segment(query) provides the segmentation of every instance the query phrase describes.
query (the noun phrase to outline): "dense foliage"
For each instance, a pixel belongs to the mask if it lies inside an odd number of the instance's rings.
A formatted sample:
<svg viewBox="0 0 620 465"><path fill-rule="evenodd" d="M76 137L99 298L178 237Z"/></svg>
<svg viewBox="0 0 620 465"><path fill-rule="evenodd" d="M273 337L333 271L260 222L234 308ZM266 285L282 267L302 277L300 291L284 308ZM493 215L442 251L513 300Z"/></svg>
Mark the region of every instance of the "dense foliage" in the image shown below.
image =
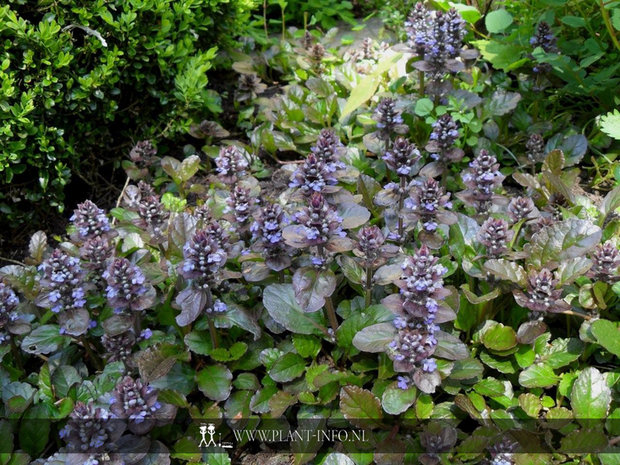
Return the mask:
<svg viewBox="0 0 620 465"><path fill-rule="evenodd" d="M4 228L35 218L33 207L44 210L51 207L62 211L65 185L74 177L80 177L87 183L102 182L97 173L109 176L112 171L110 165L119 158L119 147L142 135L173 135L195 116L220 112L218 95L207 88L206 72L210 69L218 47L226 47L248 16L253 4L251 0L170 1L165 0L97 2L62 1L53 3L9 1L0 8L0 119L0 170L1 176L0 207L4 215Z"/></svg>
<svg viewBox="0 0 620 465"><path fill-rule="evenodd" d="M161 156L149 139L136 143L123 164L128 177L116 207L107 212L89 199L77 205L64 236L33 235L25 262L0 268L0 385L2 389L0 463L49 464L281 463L354 464L422 463L489 464L616 464L619 448L620 188L618 117L610 83L590 93L562 78L564 31L546 11L544 17L527 16L517 25L517 3L493 10L436 2L437 10L417 3L401 25L405 41L391 44L367 37L346 47L335 46L337 31L291 30L262 48L231 52L239 79L234 97L234 129L207 119L188 128L195 143L176 156ZM304 441L257 441L236 432L299 431L306 429L366 432L361 441L317 435ZM488 49L518 45L514 66L500 66ZM568 98L601 100L601 106L561 108ZM620 16L620 6L610 3L594 10L604 20ZM590 62L581 80L615 66ZM490 35L478 38L481 21ZM594 13L585 22L599 21Z"/></svg>

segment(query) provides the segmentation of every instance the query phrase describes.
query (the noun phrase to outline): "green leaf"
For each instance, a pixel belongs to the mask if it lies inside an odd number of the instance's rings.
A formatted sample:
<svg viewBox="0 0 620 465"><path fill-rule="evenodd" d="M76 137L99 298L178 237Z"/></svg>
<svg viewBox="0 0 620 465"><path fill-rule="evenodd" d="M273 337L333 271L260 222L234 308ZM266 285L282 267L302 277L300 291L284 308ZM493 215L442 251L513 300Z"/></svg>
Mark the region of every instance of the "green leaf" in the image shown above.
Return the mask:
<svg viewBox="0 0 620 465"><path fill-rule="evenodd" d="M54 396L49 368L49 364L45 363L41 368L38 379L39 397L46 401L53 400Z"/></svg>
<svg viewBox="0 0 620 465"><path fill-rule="evenodd" d="M498 9L487 14L485 18L485 25L487 29L490 33L498 33L502 32L510 26L513 22L513 18L511 14L504 9Z"/></svg>
<svg viewBox="0 0 620 465"><path fill-rule="evenodd" d="M292 284L273 284L266 287L263 293L263 303L270 316L277 322L293 333L304 334L322 334L326 331L325 324L325 319L323 312L305 313L297 302Z"/></svg>
<svg viewBox="0 0 620 465"><path fill-rule="evenodd" d="M615 110L606 114L601 117L600 122L600 127L602 132L615 139L620 141L620 112L617 108ZM620 17L620 13L618 16Z"/></svg>
<svg viewBox="0 0 620 465"><path fill-rule="evenodd" d="M414 111L416 115L421 116L425 116L431 113L433 109L434 105L431 99L425 98L420 98L416 103Z"/></svg>
<svg viewBox="0 0 620 465"><path fill-rule="evenodd" d="M538 360L547 364L553 369L557 369L565 366L578 359L583 352L584 346L583 342L575 338L559 338L554 340L550 346L546 346L541 352Z"/></svg>
<svg viewBox="0 0 620 465"><path fill-rule="evenodd" d="M591 331L598 343L604 347L604 348L618 357L620 357L620 327L615 323L608 320L600 319L592 322Z"/></svg>
<svg viewBox="0 0 620 465"><path fill-rule="evenodd" d="M450 373L449 378L455 380L465 380L477 378L481 377L484 370L483 365L476 359L470 358L469 359L459 360L455 361L452 369Z"/></svg>
<svg viewBox="0 0 620 465"><path fill-rule="evenodd" d="M368 352L383 352L396 335L396 331L392 323L381 323L366 327L357 333L353 339L353 344L358 350Z"/></svg>
<svg viewBox="0 0 620 465"><path fill-rule="evenodd" d="M225 362L237 360L243 356L246 352L248 347L246 343L242 342L236 342L228 349L219 347L221 348L210 349L209 356L215 360L221 362Z"/></svg>
<svg viewBox="0 0 620 465"><path fill-rule="evenodd" d="M572 218L543 229L533 236L530 243L524 246L524 250L529 256L529 264L538 267L548 266L552 264L558 264L565 260L584 255L595 247L601 240L602 232L599 227L586 220Z"/></svg>
<svg viewBox="0 0 620 465"><path fill-rule="evenodd" d="M484 269L497 277L520 285L525 287L527 279L527 275L524 269L517 263L503 259L489 259L484 264Z"/></svg>
<svg viewBox="0 0 620 465"><path fill-rule="evenodd" d="M486 330L482 335L482 341L485 347L491 350L500 351L511 349L517 345L517 339L516 334L513 328L509 326L504 326L503 324L499 323Z"/></svg>
<svg viewBox="0 0 620 465"><path fill-rule="evenodd" d="M602 374L595 367L586 367L579 375L573 386L571 396L571 403L576 419L581 420L588 420L605 418L609 409L611 401L611 390L607 384Z"/></svg>
<svg viewBox="0 0 620 465"><path fill-rule="evenodd" d="M585 19L581 17L575 16L566 15L560 19L562 23L575 28L585 27L586 23Z"/></svg>
<svg viewBox="0 0 620 465"><path fill-rule="evenodd" d="M187 334L184 338L185 345L193 352L200 355L207 355L210 353L212 346L210 338L209 333L205 331L198 331L194 330Z"/></svg>
<svg viewBox="0 0 620 465"><path fill-rule="evenodd" d="M538 418L539 413L542 409L542 405L539 397L531 393L525 393L520 395L518 399L520 407L524 410L527 415L533 418Z"/></svg>
<svg viewBox="0 0 620 465"><path fill-rule="evenodd" d="M295 348L298 354L303 357L315 357L321 349L321 341L315 337L307 335L294 334L292 338Z"/></svg>
<svg viewBox="0 0 620 465"><path fill-rule="evenodd" d="M399 61L403 53L395 53L397 54L385 56L377 65L373 73L363 78L353 89L341 113L340 122L344 121L349 114L353 112L373 97L381 80L381 75Z"/></svg>
<svg viewBox="0 0 620 465"><path fill-rule="evenodd" d="M463 19L469 23L469 24L473 24L477 22L480 18L481 14L477 8L473 6L457 3L451 3L451 6L457 10Z"/></svg>
<svg viewBox="0 0 620 465"><path fill-rule="evenodd" d="M82 382L82 378L81 377L73 366L63 365L55 370L52 376L52 382L59 398L66 397L71 387Z"/></svg>
<svg viewBox="0 0 620 465"><path fill-rule="evenodd" d="M470 43L480 50L484 59L490 62L494 68L500 69L505 71L509 71L523 64L525 60L520 60L522 49L519 45L513 44L504 44L494 40L477 40Z"/></svg>
<svg viewBox="0 0 620 465"><path fill-rule="evenodd" d="M307 364L303 358L297 354L292 353L288 353L275 361L268 373L270 377L275 381L280 382L288 382L300 376L304 373Z"/></svg>
<svg viewBox="0 0 620 465"><path fill-rule="evenodd" d="M201 392L210 399L216 401L222 401L227 399L230 394L232 388L231 384L232 378L232 374L226 366L222 365L212 365L203 369L196 374L196 381Z"/></svg>
<svg viewBox="0 0 620 465"><path fill-rule="evenodd" d="M532 388L537 387L550 387L558 383L560 379L553 371L553 370L549 365L543 364L534 364L519 374L519 383L524 387Z"/></svg>
<svg viewBox="0 0 620 465"><path fill-rule="evenodd" d="M409 409L413 404L416 397L417 389L412 386L404 390L399 387L395 381L387 387L383 393L381 403L384 411L389 414L394 415L398 415Z"/></svg>
<svg viewBox="0 0 620 465"><path fill-rule="evenodd" d="M357 386L348 385L343 387L340 392L340 410L345 418L349 420L352 424L362 427L367 427L371 424L379 424L383 416L380 401L372 392Z"/></svg>
<svg viewBox="0 0 620 465"><path fill-rule="evenodd" d="M212 452L207 454L207 460L206 465L231 465L231 460L227 453L223 452Z"/></svg>
<svg viewBox="0 0 620 465"><path fill-rule="evenodd" d="M23 340L21 346L25 352L33 354L48 354L57 350L61 344L62 344L69 339L59 333L60 329L58 325L44 325L35 329L27 336Z"/></svg>
<svg viewBox="0 0 620 465"><path fill-rule="evenodd" d="M49 439L51 421L45 419L50 416L49 408L44 404L38 404L29 409L24 416L24 418L21 422L19 432L19 440L21 448L34 457L38 457L45 448Z"/></svg>
<svg viewBox="0 0 620 465"><path fill-rule="evenodd" d="M500 397L506 395L506 386L503 382L492 377L488 377L481 380L474 385L474 390L479 394L483 396L492 397Z"/></svg>

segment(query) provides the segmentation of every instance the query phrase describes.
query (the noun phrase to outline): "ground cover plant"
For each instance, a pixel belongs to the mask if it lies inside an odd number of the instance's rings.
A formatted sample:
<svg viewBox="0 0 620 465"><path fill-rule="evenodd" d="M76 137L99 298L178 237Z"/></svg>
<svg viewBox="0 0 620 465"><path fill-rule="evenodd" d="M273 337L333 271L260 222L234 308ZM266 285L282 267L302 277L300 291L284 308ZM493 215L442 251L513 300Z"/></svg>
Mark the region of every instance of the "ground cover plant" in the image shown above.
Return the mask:
<svg viewBox="0 0 620 465"><path fill-rule="evenodd" d="M612 28L599 29L598 45L616 55L618 2L603 3L584 18L564 14L565 2L550 2L546 9L519 18L517 5L410 4L399 30L382 38L317 28L324 23L316 16L307 29L288 28L285 2L280 4L282 30L227 52L238 78L225 124L208 119L187 125L191 142L175 152L160 153L156 139L136 142L123 162L127 179L114 206L107 211L86 198L75 207L64 234L34 233L25 258L0 268L0 433L0 463L17 464L315 463L320 464L616 464L620 455L619 347L620 279L620 193L618 97L612 93L618 68L606 54L585 60L574 74L574 55L560 53L568 40L577 45L599 21Z"/></svg>

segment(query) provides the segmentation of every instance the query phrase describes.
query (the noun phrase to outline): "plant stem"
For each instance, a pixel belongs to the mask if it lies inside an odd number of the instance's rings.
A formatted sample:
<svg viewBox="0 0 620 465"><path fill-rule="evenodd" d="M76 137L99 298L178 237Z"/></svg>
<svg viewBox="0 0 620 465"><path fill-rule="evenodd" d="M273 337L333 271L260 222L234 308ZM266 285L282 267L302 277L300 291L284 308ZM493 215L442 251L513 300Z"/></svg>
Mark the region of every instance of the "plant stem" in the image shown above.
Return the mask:
<svg viewBox="0 0 620 465"><path fill-rule="evenodd" d="M599 0L599 3L602 16L603 19L608 32L610 34L612 41L617 49L620 50L620 43L617 38L615 34L614 28L611 22L608 11L605 8L603 1Z"/></svg>
<svg viewBox="0 0 620 465"><path fill-rule="evenodd" d="M130 180L129 176L127 176L125 183L117 199L115 206L115 208L119 208L120 205L125 192L129 184ZM114 226L116 222L116 217L113 217L112 221L112 225Z"/></svg>
<svg viewBox="0 0 620 465"><path fill-rule="evenodd" d="M419 96L422 97L424 96L425 86L425 79L424 72L422 71L418 71L419 87Z"/></svg>
<svg viewBox="0 0 620 465"><path fill-rule="evenodd" d="M334 334L337 330L339 325L331 296L327 296L329 297L326 297L326 304L327 314L330 324L334 332Z"/></svg>
<svg viewBox="0 0 620 465"><path fill-rule="evenodd" d="M268 39L268 35L267 18L267 0L264 0L263 3L263 14L264 26L265 38Z"/></svg>
<svg viewBox="0 0 620 465"><path fill-rule="evenodd" d="M212 348L218 348L217 335L215 326L213 321L209 318L208 320L210 337L211 338Z"/></svg>
<svg viewBox="0 0 620 465"><path fill-rule="evenodd" d="M373 285L372 282L373 274L371 266L367 266L366 269L366 280L365 291L366 289L365 296L365 306L368 307L371 305L372 289Z"/></svg>
<svg viewBox="0 0 620 465"><path fill-rule="evenodd" d="M338 328L338 322L333 302L330 295L325 298L325 304L327 312L328 319L333 330L335 336L335 332ZM325 250L323 244L319 244L317 247L317 251L320 258L325 262Z"/></svg>
<svg viewBox="0 0 620 465"><path fill-rule="evenodd" d="M404 190L406 186L406 180L404 176L400 176L400 187L399 185L400 190L399 194L398 211L398 233L400 242L403 243L405 238L403 236L404 232L404 223L403 219L402 212L404 201Z"/></svg>
<svg viewBox="0 0 620 465"><path fill-rule="evenodd" d="M286 40L285 39L285 8L283 8L281 6L282 29L282 41Z"/></svg>
<svg viewBox="0 0 620 465"><path fill-rule="evenodd" d="M95 355L95 354L90 346L89 342L83 337L81 337L80 340L82 344L81 344L84 348L88 356L96 367L98 371L103 371L104 367L102 362L99 357Z"/></svg>
<svg viewBox="0 0 620 465"><path fill-rule="evenodd" d="M23 370L23 362L20 351L20 350L19 346L18 348L13 337L11 337L10 340L12 353L18 367L22 370Z"/></svg>

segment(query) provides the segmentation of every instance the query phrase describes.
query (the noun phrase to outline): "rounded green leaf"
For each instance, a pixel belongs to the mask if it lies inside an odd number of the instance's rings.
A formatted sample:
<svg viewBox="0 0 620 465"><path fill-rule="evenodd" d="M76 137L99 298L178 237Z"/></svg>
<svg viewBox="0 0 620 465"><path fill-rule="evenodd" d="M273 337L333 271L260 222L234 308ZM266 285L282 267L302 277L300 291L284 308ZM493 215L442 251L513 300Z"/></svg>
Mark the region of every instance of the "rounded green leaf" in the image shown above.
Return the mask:
<svg viewBox="0 0 620 465"><path fill-rule="evenodd" d="M620 357L620 329L617 324L608 320L600 319L593 322L591 326L591 331L598 343L604 347L604 348L618 357Z"/></svg>
<svg viewBox="0 0 620 465"><path fill-rule="evenodd" d="M228 368L223 365L213 365L205 368L196 374L196 380L200 391L211 400L218 401L226 400L230 394L232 388L231 384L232 378L232 374Z"/></svg>
<svg viewBox="0 0 620 465"><path fill-rule="evenodd" d="M515 347L517 343L517 337L513 328L500 323L493 326L483 333L482 337L482 341L485 347L491 350L500 351L504 351Z"/></svg>
<svg viewBox="0 0 620 465"><path fill-rule="evenodd" d="M387 387L383 393L381 402L384 411L389 414L394 415L398 415L409 409L415 401L417 390L414 386L404 390L399 387L395 381Z"/></svg>
<svg viewBox="0 0 620 465"><path fill-rule="evenodd" d="M487 14L485 18L485 23L487 30L491 33L499 33L503 31L509 27L513 22L513 16L509 12L504 9L498 9Z"/></svg>

